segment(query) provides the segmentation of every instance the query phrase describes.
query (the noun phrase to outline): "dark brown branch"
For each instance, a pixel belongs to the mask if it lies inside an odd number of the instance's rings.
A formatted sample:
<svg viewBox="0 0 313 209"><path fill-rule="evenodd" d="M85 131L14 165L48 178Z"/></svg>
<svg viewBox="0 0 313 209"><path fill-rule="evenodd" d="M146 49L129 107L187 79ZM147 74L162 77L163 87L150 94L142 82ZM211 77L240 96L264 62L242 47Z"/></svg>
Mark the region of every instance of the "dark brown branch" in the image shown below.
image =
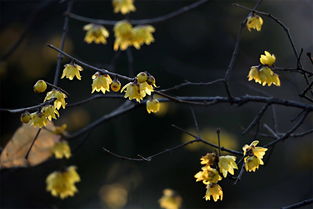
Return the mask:
<svg viewBox="0 0 313 209"><path fill-rule="evenodd" d="M60 45L60 50L64 50L65 41L68 30L69 21L69 17L66 15L65 14L64 21L64 22ZM54 78L53 85L57 86L58 84L58 83L60 72L63 56L61 53L59 53L57 58L57 62L55 72ZM73 4L73 0L69 0L67 4L67 8L66 13L72 12L71 11Z"/></svg>
<svg viewBox="0 0 313 209"><path fill-rule="evenodd" d="M299 208L306 205L313 203L313 198L309 198L311 199L307 199L293 204L286 206L285 206L280 209L292 209Z"/></svg>
<svg viewBox="0 0 313 209"><path fill-rule="evenodd" d="M40 127L36 133L36 135L35 135L29 148L28 149L28 150L25 156L25 159L28 160L28 158L33 146L35 143L35 142L37 139L42 129Z"/></svg>
<svg viewBox="0 0 313 209"><path fill-rule="evenodd" d="M145 19L137 20L127 20L131 23L137 25L150 24L159 23L168 20L184 13L191 10L192 9L196 8L201 5L207 2L209 0L200 0L191 4L181 8L173 12L169 13L165 15L154 18ZM70 18L78 20L83 22L99 24L106 25L114 25L119 21L112 20L108 20L96 19L85 17L71 13L67 13Z"/></svg>

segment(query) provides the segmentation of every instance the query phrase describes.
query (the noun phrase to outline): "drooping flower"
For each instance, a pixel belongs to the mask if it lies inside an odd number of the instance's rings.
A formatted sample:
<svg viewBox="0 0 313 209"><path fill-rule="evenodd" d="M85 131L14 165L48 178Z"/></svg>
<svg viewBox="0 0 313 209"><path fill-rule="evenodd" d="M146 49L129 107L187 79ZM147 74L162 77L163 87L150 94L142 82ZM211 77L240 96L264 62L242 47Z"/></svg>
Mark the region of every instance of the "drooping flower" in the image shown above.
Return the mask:
<svg viewBox="0 0 313 209"><path fill-rule="evenodd" d="M116 51L120 49L122 50L126 50L128 47L132 45L132 43L133 31L132 33L133 28L131 24L129 22L125 21L119 21L114 27L115 39L114 46L114 50Z"/></svg>
<svg viewBox="0 0 313 209"><path fill-rule="evenodd" d="M78 80L81 80L81 77L80 72L83 71L83 68L80 66L76 64L68 64L64 65L65 69L64 67L63 72L61 78L61 79L66 78L70 79L68 80L73 80L74 76L75 78L75 75Z"/></svg>
<svg viewBox="0 0 313 209"><path fill-rule="evenodd" d="M182 198L176 193L173 190L169 189L164 189L163 191L163 195L159 200L160 207L166 209L179 209L181 207L182 203Z"/></svg>
<svg viewBox="0 0 313 209"><path fill-rule="evenodd" d="M140 49L143 44L149 45L154 41L154 37L153 37L152 33L155 32L155 28L153 26L149 25L144 25L140 26L137 26L133 28L133 38L132 42L133 46L137 49Z"/></svg>
<svg viewBox="0 0 313 209"><path fill-rule="evenodd" d="M58 159L67 158L67 159L71 157L71 150L69 145L67 141L61 141L57 143L56 143L52 149L52 151L55 157L56 158Z"/></svg>
<svg viewBox="0 0 313 209"><path fill-rule="evenodd" d="M134 5L134 0L113 0L112 3L114 8L114 12L117 13L119 12L123 14L123 15L136 10L135 6Z"/></svg>
<svg viewBox="0 0 313 209"><path fill-rule="evenodd" d="M139 83L140 93L142 97L145 97L147 95L151 95L151 94L154 90L153 86L149 84L146 82L141 82L143 83Z"/></svg>
<svg viewBox="0 0 313 209"><path fill-rule="evenodd" d="M20 117L20 121L23 123L27 123L31 120L31 116L29 112L25 112L23 113L22 113Z"/></svg>
<svg viewBox="0 0 313 209"><path fill-rule="evenodd" d="M156 81L154 77L155 76L149 75L147 81L148 84L153 86L154 87L158 87L156 85Z"/></svg>
<svg viewBox="0 0 313 209"><path fill-rule="evenodd" d="M227 173L231 173L229 174L234 175L234 169L238 169L237 165L235 161L236 161L236 157L234 156L227 155L225 156L220 156L219 159L218 166L220 171L223 175L224 179L225 178L227 177Z"/></svg>
<svg viewBox="0 0 313 209"><path fill-rule="evenodd" d="M252 66L249 72L248 79L249 81L254 80L255 80L255 82L260 84L264 86L266 85L270 86L273 84L276 86L280 86L280 80L278 74L274 73L269 67L261 67L260 71L258 68L258 66Z"/></svg>
<svg viewBox="0 0 313 209"><path fill-rule="evenodd" d="M217 158L216 154L214 153L207 153L206 155L201 157L200 160L201 162L200 163L204 165L211 166L215 164L218 159Z"/></svg>
<svg viewBox="0 0 313 209"><path fill-rule="evenodd" d="M143 96L141 92L139 84L134 82L130 82L124 86L121 90L121 92L125 92L124 98L128 98L130 100L134 99L138 102L140 102L143 98Z"/></svg>
<svg viewBox="0 0 313 209"><path fill-rule="evenodd" d="M48 106L44 106L41 110L41 113L49 120L51 121L53 119L57 119L58 116L59 118L59 113L57 109L52 105L46 105Z"/></svg>
<svg viewBox="0 0 313 209"><path fill-rule="evenodd" d="M38 80L33 87L34 92L37 93L41 93L45 91L46 91L47 87L47 83L43 80Z"/></svg>
<svg viewBox="0 0 313 209"><path fill-rule="evenodd" d="M110 86L112 91L117 92L121 89L121 84L119 80L115 79L114 79L111 84Z"/></svg>
<svg viewBox="0 0 313 209"><path fill-rule="evenodd" d="M107 74L101 74L98 72L92 76L93 81L92 84L92 93L96 92L100 92L101 91L104 95L106 91L110 92L110 85L112 82L112 81L111 77Z"/></svg>
<svg viewBox="0 0 313 209"><path fill-rule="evenodd" d="M93 42L97 44L106 44L107 42L107 38L109 37L109 33L107 29L101 25L93 24L86 24L83 29L86 31L87 31L85 36L84 41L88 43L89 44Z"/></svg>
<svg viewBox="0 0 313 209"><path fill-rule="evenodd" d="M264 56L262 53L260 57L260 62L264 65L272 66L275 63L276 59L275 55L274 54L270 54L268 51L264 51Z"/></svg>
<svg viewBox="0 0 313 209"><path fill-rule="evenodd" d="M262 161L264 155L267 150L267 148L260 147L256 147L256 145L260 142L256 140L249 145L244 145L243 149L244 153L244 159L245 167L246 171L251 172L251 171L255 172L259 167L259 165L263 165L264 164L263 159Z"/></svg>
<svg viewBox="0 0 313 209"><path fill-rule="evenodd" d="M219 185L215 183L210 183L212 184L208 184L206 188L207 188L206 193L205 197L204 195L205 200L210 200L210 199L212 195L213 199L215 202L220 199L221 200L223 200L223 193L222 189Z"/></svg>
<svg viewBox="0 0 313 209"><path fill-rule="evenodd" d="M158 100L156 99L149 99L146 103L146 109L149 114L152 113L156 113L158 112L160 108L160 104Z"/></svg>
<svg viewBox="0 0 313 209"><path fill-rule="evenodd" d="M54 107L58 110L62 107L64 110L67 103L65 102L65 98L67 98L67 96L62 92L55 89L54 89L52 90L47 93L45 98L44 101L49 101L47 100L55 99L54 103Z"/></svg>
<svg viewBox="0 0 313 209"><path fill-rule="evenodd" d="M31 118L30 122L32 126L40 128L45 127L47 125L48 121L47 117L42 113L40 112L35 112L30 114Z"/></svg>
<svg viewBox="0 0 313 209"><path fill-rule="evenodd" d="M202 171L200 171L193 177L195 177L197 182L200 181L201 181L205 184L213 183L217 183L218 181L222 180L222 178L219 174L217 170L208 166L204 166L203 168L202 166Z"/></svg>
<svg viewBox="0 0 313 209"><path fill-rule="evenodd" d="M74 195L77 191L75 184L76 183L80 181L80 177L76 171L76 167L75 166L71 166L66 169L66 170L62 172L60 171L56 171L48 175L46 179L46 183L47 185L46 190L50 192L54 196L59 197L62 199L66 198L70 196L74 196Z"/></svg>
<svg viewBox="0 0 313 209"><path fill-rule="evenodd" d="M263 20L261 16L260 18L260 16L253 13L254 14L250 15L247 19L246 26L249 31L251 31L251 29L256 29L254 30L260 31L262 27L263 23Z"/></svg>

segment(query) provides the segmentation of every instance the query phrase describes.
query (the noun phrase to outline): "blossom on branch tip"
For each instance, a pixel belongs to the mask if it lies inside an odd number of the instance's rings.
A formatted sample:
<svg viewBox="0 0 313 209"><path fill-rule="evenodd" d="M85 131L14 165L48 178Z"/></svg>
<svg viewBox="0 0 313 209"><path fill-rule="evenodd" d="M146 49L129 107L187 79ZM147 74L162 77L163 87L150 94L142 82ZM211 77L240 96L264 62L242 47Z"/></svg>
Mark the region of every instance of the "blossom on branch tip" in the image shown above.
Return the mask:
<svg viewBox="0 0 313 209"><path fill-rule="evenodd" d="M77 191L75 184L76 183L80 181L80 177L78 173L76 171L76 167L74 166L70 166L64 171L56 171L48 175L46 179L46 185L47 183L46 190L48 191L54 196L59 197L62 199L66 198L70 196L74 196L74 195Z"/></svg>
<svg viewBox="0 0 313 209"><path fill-rule="evenodd" d="M146 109L149 114L152 113L156 113L158 112L160 108L160 104L158 100L156 99L149 99L148 101L147 99L146 105Z"/></svg>
<svg viewBox="0 0 313 209"><path fill-rule="evenodd" d="M254 14L249 15L249 17L248 17L246 22L246 26L249 31L251 31L251 29L256 29L254 30L260 31L262 27L263 23L263 20L261 16L260 18L260 16L253 13Z"/></svg>
<svg viewBox="0 0 313 209"><path fill-rule="evenodd" d="M55 89L54 89L50 91L46 94L45 100L44 98L44 102L48 101L52 99L55 99L54 103L54 107L58 110L62 107L64 110L67 104L65 101L65 100L67 97L64 93Z"/></svg>
<svg viewBox="0 0 313 209"><path fill-rule="evenodd" d="M114 8L114 12L117 13L119 12L123 14L124 15L128 13L136 10L135 6L134 5L134 0L113 0L112 3Z"/></svg>
<svg viewBox="0 0 313 209"><path fill-rule="evenodd" d="M261 64L271 66L275 63L276 59L275 55L274 54L270 54L268 51L264 51L264 55L262 54L261 53L260 60L259 58Z"/></svg>
<svg viewBox="0 0 313 209"><path fill-rule="evenodd" d="M225 178L227 177L227 173L231 173L229 174L234 175L234 169L238 169L237 165L235 161L236 161L236 157L234 156L227 155L225 156L221 156L219 157L218 166L220 171L223 175L224 179Z"/></svg>
<svg viewBox="0 0 313 209"><path fill-rule="evenodd" d="M69 79L69 80L73 80L74 76L75 78L75 75L78 80L82 80L81 79L80 71L83 71L83 68L80 66L76 64L68 64L64 65L65 68L63 70L63 72L61 78L62 80L65 77Z"/></svg>
<svg viewBox="0 0 313 209"><path fill-rule="evenodd" d="M41 113L49 120L51 121L53 119L57 119L58 116L59 118L59 113L56 108L52 105L46 105L48 106L44 106L41 110Z"/></svg>
<svg viewBox="0 0 313 209"><path fill-rule="evenodd" d="M110 86L112 82L112 81L111 77L107 74L101 74L98 72L92 76L93 81L92 84L92 93L96 92L100 92L100 91L104 94L105 94L107 90L109 93L110 89Z"/></svg>
<svg viewBox="0 0 313 209"><path fill-rule="evenodd" d="M34 92L37 93L41 93L45 91L46 91L47 87L47 83L43 80L38 80L33 87Z"/></svg>
<svg viewBox="0 0 313 209"><path fill-rule="evenodd" d="M62 141L57 143L53 146L52 151L56 159L58 159L67 158L67 159L71 157L71 150L69 145L67 141Z"/></svg>
<svg viewBox="0 0 313 209"><path fill-rule="evenodd" d="M86 31L87 31L85 36L84 41L88 43L89 44L93 42L97 44L106 44L107 42L107 40L105 40L109 37L109 33L107 29L101 25L93 24L90 23L90 24L85 25L83 29Z"/></svg>
<svg viewBox="0 0 313 209"><path fill-rule="evenodd" d="M264 155L267 150L267 148L259 147L255 146L260 142L256 140L249 145L245 145L243 146L244 156L245 156L244 159L245 167L246 171L251 172L251 171L255 172L257 168L258 170L259 165L263 165L264 164L263 159L262 161Z"/></svg>
<svg viewBox="0 0 313 209"><path fill-rule="evenodd" d="M204 195L205 200L210 200L210 199L212 195L213 199L215 202L220 199L221 200L223 200L223 192L221 186L219 186L219 185L215 183L210 183L212 184L208 184L206 188L207 189L206 192L205 197Z"/></svg>

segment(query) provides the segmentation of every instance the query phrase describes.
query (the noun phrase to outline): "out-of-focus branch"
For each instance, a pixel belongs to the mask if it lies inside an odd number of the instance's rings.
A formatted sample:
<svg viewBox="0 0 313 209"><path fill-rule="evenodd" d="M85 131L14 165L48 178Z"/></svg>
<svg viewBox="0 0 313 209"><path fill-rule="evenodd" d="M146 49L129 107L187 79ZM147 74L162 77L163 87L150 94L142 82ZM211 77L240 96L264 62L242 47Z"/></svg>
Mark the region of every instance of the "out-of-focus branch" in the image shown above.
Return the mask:
<svg viewBox="0 0 313 209"><path fill-rule="evenodd" d="M207 0L200 0L198 1L193 3L170 13L154 18L145 19L137 20L127 20L131 23L137 25L150 24L159 23L170 19L196 8L205 3L209 1ZM86 17L71 13L67 13L70 18L78 20L84 22L97 24L108 25L114 25L119 21L111 20L95 19Z"/></svg>
<svg viewBox="0 0 313 209"><path fill-rule="evenodd" d="M313 198L309 198L311 199L307 199L293 204L286 206L285 206L280 209L292 209L299 208L306 205L313 203Z"/></svg>

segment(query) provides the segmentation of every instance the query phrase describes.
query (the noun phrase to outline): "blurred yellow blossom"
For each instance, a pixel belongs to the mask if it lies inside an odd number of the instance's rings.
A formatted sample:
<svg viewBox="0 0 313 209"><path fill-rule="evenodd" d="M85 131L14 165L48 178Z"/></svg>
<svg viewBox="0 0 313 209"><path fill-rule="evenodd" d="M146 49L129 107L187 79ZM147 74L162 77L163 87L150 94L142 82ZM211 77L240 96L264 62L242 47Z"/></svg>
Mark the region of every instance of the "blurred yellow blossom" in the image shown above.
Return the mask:
<svg viewBox="0 0 313 209"><path fill-rule="evenodd" d="M264 51L264 55L262 54L261 53L260 59L260 63L264 65L272 66L275 63L276 59L275 55L274 54L270 54L268 51Z"/></svg>
<svg viewBox="0 0 313 209"><path fill-rule="evenodd" d="M110 85L112 82L112 81L111 77L107 74L103 74L103 75L98 72L92 76L93 81L92 84L92 93L96 92L100 92L101 91L104 95L106 91L110 92Z"/></svg>
<svg viewBox="0 0 313 209"><path fill-rule="evenodd" d="M67 141L61 141L57 143L56 143L52 149L52 151L56 159L58 159L67 158L67 159L71 157L71 150L69 145Z"/></svg>
<svg viewBox="0 0 313 209"><path fill-rule="evenodd" d="M42 113L40 112L35 112L30 114L31 118L31 120L30 121L32 126L36 127L41 128L47 125L48 121L47 117Z"/></svg>
<svg viewBox="0 0 313 209"><path fill-rule="evenodd" d="M205 200L210 200L210 199L212 195L213 199L215 202L220 199L221 200L223 200L223 193L222 189L219 185L215 183L210 183L212 184L208 184L206 188L207 188L205 196L204 195Z"/></svg>
<svg viewBox="0 0 313 209"><path fill-rule="evenodd" d="M159 200L160 207L166 209L179 209L181 207L182 203L182 198L177 193L170 189L164 189L163 191L163 195Z"/></svg>
<svg viewBox="0 0 313 209"><path fill-rule="evenodd" d="M80 72L83 71L83 68L80 66L76 64L68 64L64 65L65 68L63 70L63 71L61 79L63 79L65 77L69 79L69 80L73 80L74 76L75 78L75 75L78 80L81 80L81 77Z"/></svg>
<svg viewBox="0 0 313 209"><path fill-rule="evenodd" d="M74 166L70 166L64 171L56 171L48 175L46 179L46 185L47 183L46 190L49 191L54 196L59 197L62 199L66 198L70 196L74 196L74 195L77 191L75 184L76 183L80 181L80 177L76 171L76 167Z"/></svg>
<svg viewBox="0 0 313 209"><path fill-rule="evenodd" d="M133 28L133 38L132 42L133 46L137 49L140 49L143 44L149 45L154 41L154 37L153 37L152 33L155 32L155 28L153 26L149 25L145 25L141 26L137 26Z"/></svg>
<svg viewBox="0 0 313 209"><path fill-rule="evenodd" d="M128 197L128 192L126 186L122 184L116 183L113 184L105 185L100 189L100 195L101 199L107 208L112 209L120 209L124 207L127 203Z"/></svg>
<svg viewBox="0 0 313 209"><path fill-rule="evenodd" d="M52 131L53 133L58 134L63 134L63 136L66 132L67 126L67 124L63 124L60 126L55 126L53 130Z"/></svg>
<svg viewBox="0 0 313 209"><path fill-rule="evenodd" d="M62 107L64 110L67 103L65 101L65 100L67 97L64 93L58 90L54 89L52 90L47 93L45 98L44 101L48 101L52 99L55 99L54 103L54 107L58 110Z"/></svg>
<svg viewBox="0 0 313 209"><path fill-rule="evenodd" d="M246 25L248 30L251 31L251 29L256 29L254 30L260 31L262 27L263 23L263 20L261 16L260 18L260 16L253 13L253 14L250 15L247 19Z"/></svg>
<svg viewBox="0 0 313 209"><path fill-rule="evenodd" d="M135 6L134 5L134 0L113 0L112 3L114 8L114 12L117 13L119 12L123 14L124 15L130 12L132 12L136 10Z"/></svg>
<svg viewBox="0 0 313 209"><path fill-rule="evenodd" d="M41 93L46 91L47 87L47 83L43 80L38 80L33 87L34 92L37 93Z"/></svg>
<svg viewBox="0 0 313 209"><path fill-rule="evenodd" d="M93 42L97 44L103 43L101 44L106 44L107 40L105 40L109 37L109 33L107 29L101 25L93 24L86 24L83 29L86 31L87 31L85 36L84 41L88 43L89 44Z"/></svg>
<svg viewBox="0 0 313 209"><path fill-rule="evenodd" d="M157 113L159 111L160 107L160 102L156 99L149 99L148 101L147 99L146 105L146 109L149 114L152 113Z"/></svg>
<svg viewBox="0 0 313 209"><path fill-rule="evenodd" d="M116 52L118 49L125 50L132 44L132 32L133 28L131 24L129 22L125 21L121 21L117 23L116 24L114 27L115 38L114 49Z"/></svg>

